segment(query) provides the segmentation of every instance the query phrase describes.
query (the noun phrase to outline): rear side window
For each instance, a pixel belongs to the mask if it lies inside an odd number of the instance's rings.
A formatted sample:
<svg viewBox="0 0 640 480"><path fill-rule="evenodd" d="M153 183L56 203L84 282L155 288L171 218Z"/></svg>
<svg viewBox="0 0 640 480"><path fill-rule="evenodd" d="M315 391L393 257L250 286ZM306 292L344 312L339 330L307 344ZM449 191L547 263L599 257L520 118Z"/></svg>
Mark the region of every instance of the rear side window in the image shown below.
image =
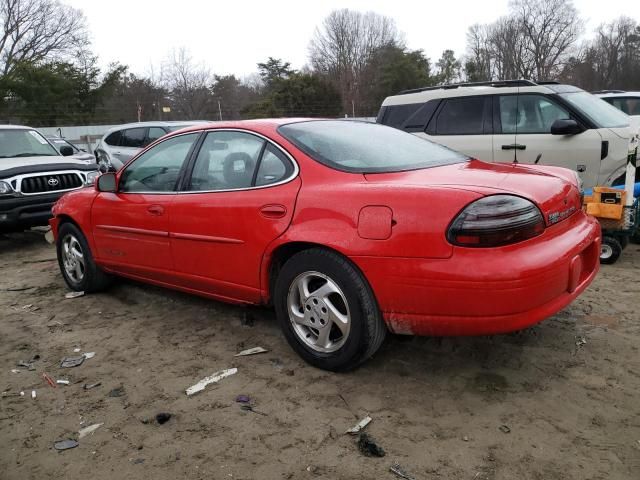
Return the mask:
<svg viewBox="0 0 640 480"><path fill-rule="evenodd" d="M485 97L464 97L460 98L454 98L446 100L436 120L436 129L435 133L439 135L479 135L483 133Z"/></svg>
<svg viewBox="0 0 640 480"><path fill-rule="evenodd" d="M121 131L117 131L112 133L105 138L105 143L111 146L119 146L121 137Z"/></svg>
<svg viewBox="0 0 640 480"><path fill-rule="evenodd" d="M123 131L120 146L126 147L137 148L142 148L144 145L146 133L146 128L131 128Z"/></svg>
<svg viewBox="0 0 640 480"><path fill-rule="evenodd" d="M242 132L232 131L216 131L208 133L200 149L195 162L188 191L211 191L241 189L251 187L258 160L265 141L254 135Z"/></svg>
<svg viewBox="0 0 640 480"><path fill-rule="evenodd" d="M255 186L265 186L279 182L290 176L293 172L293 166L283 153L275 147L269 144L266 148L260 161L259 168L257 173Z"/></svg>
<svg viewBox="0 0 640 480"><path fill-rule="evenodd" d="M396 128L402 128L406 120L419 110L418 109L424 104L420 103L413 103L415 104L395 105L385 107L385 111L381 122L382 124Z"/></svg>

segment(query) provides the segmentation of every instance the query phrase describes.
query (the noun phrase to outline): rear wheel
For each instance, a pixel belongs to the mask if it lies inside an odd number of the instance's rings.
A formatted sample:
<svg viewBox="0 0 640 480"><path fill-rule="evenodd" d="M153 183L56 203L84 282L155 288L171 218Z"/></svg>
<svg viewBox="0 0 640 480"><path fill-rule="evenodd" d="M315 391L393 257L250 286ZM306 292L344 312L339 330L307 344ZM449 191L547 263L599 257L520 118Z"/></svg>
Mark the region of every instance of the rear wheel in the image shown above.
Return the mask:
<svg viewBox="0 0 640 480"><path fill-rule="evenodd" d="M320 249L310 249L296 254L287 261L278 275L274 293L274 301L277 315L286 338L294 350L309 363L325 370L342 371L354 368L372 356L382 344L386 334L386 328L372 291L361 273L345 258L331 251Z"/></svg>
<svg viewBox="0 0 640 480"><path fill-rule="evenodd" d="M71 223L67 222L61 225L58 232L58 236L56 246L58 261L62 275L69 288L75 291L93 292L102 290L110 284L111 278L95 264L87 241L85 237L78 227Z"/></svg>
<svg viewBox="0 0 640 480"><path fill-rule="evenodd" d="M613 237L608 236L604 236L602 240L600 259L601 264L611 264L615 263L618 259L622 252L622 247L619 241Z"/></svg>

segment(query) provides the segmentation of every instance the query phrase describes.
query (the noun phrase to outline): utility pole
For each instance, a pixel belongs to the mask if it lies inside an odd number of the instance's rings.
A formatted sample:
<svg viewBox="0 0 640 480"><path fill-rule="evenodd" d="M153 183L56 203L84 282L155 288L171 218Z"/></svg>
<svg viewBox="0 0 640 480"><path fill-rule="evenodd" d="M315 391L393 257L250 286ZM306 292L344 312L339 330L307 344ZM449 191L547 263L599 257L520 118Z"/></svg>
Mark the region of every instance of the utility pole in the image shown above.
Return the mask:
<svg viewBox="0 0 640 480"><path fill-rule="evenodd" d="M222 117L221 104L220 99L218 99L219 118L220 121L222 121Z"/></svg>

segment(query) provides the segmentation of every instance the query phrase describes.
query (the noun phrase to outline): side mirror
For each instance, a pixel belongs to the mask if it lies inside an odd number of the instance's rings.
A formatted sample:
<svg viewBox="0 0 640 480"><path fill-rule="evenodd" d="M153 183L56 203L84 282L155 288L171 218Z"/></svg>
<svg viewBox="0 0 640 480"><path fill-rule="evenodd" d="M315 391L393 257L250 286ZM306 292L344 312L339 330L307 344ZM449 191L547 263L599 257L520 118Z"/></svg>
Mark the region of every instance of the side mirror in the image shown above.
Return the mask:
<svg viewBox="0 0 640 480"><path fill-rule="evenodd" d="M116 174L112 173L104 173L97 177L96 188L99 192L106 192L115 193L117 190L117 185Z"/></svg>
<svg viewBox="0 0 640 480"><path fill-rule="evenodd" d="M62 156L70 156L74 154L73 148L67 145L65 145L60 147L60 152Z"/></svg>
<svg viewBox="0 0 640 480"><path fill-rule="evenodd" d="M552 124L551 129L551 135L575 135L583 132L583 128L573 119L558 119Z"/></svg>

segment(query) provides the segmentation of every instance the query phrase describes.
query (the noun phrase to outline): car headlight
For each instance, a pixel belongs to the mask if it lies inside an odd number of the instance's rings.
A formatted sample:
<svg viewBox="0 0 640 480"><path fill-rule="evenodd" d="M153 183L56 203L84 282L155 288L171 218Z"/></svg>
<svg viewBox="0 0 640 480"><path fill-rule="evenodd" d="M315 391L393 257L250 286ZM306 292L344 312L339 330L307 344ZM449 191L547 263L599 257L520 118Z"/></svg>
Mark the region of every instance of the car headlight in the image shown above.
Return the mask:
<svg viewBox="0 0 640 480"><path fill-rule="evenodd" d="M13 189L9 183L2 181L0 181L0 194L8 194L13 192Z"/></svg>
<svg viewBox="0 0 640 480"><path fill-rule="evenodd" d="M93 185L95 182L100 173L101 172L96 171L92 171L92 172L87 173L86 181L86 185Z"/></svg>

